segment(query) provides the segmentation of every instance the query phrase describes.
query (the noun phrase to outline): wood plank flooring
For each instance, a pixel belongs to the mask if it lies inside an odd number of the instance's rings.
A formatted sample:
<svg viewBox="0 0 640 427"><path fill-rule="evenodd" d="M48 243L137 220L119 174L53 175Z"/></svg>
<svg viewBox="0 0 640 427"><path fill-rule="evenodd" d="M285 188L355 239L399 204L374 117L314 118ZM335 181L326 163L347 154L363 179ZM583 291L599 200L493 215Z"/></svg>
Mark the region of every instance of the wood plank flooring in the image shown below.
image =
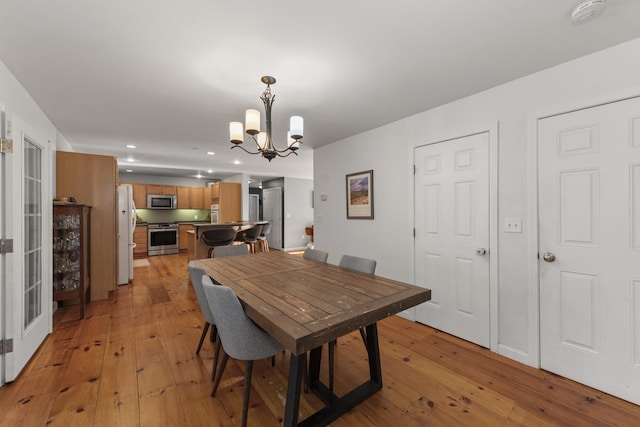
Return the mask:
<svg viewBox="0 0 640 427"><path fill-rule="evenodd" d="M195 353L203 322L192 287L188 283L186 254L150 257L151 266L135 268L135 279L132 285L119 287L110 300L88 304L85 320L78 320L79 306L59 309L54 318L54 330L16 381L0 389L0 426L237 426L241 422L243 364L230 361L216 398L210 398L213 345L206 340L199 357ZM547 372L528 367L436 330L394 316L379 323L379 329L384 387L380 392L331 425L339 427L358 426L561 426L640 425L640 407ZM286 393L288 354L277 356L275 368L268 360L255 363L248 425L265 427L281 425ZM341 394L367 377L368 369L364 348L357 332L338 340L335 369L337 394ZM306 417L321 406L311 393L301 399L301 417ZM322 378L326 378L326 361L323 362Z"/></svg>

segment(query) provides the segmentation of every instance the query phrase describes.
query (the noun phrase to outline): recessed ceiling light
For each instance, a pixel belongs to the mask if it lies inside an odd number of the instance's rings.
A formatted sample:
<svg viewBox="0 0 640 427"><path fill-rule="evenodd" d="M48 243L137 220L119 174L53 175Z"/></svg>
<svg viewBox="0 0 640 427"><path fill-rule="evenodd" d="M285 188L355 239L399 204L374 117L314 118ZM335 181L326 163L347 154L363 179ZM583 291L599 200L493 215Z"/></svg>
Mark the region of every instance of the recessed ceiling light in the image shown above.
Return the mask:
<svg viewBox="0 0 640 427"><path fill-rule="evenodd" d="M209 169L208 171L207 169L207 173L211 174L212 172L213 174L213 170Z"/></svg>
<svg viewBox="0 0 640 427"><path fill-rule="evenodd" d="M238 165L242 163L238 160L234 160L233 164L234 163L236 165Z"/></svg>
<svg viewBox="0 0 640 427"><path fill-rule="evenodd" d="M196 178L202 178L202 176L199 172L196 176Z"/></svg>
<svg viewBox="0 0 640 427"><path fill-rule="evenodd" d="M126 161L131 163L136 161L135 160L135 159L131 157L128 157Z"/></svg>
<svg viewBox="0 0 640 427"><path fill-rule="evenodd" d="M131 144L127 145L126 144L126 148L134 149L137 148L135 145L129 145Z"/></svg>
<svg viewBox="0 0 640 427"><path fill-rule="evenodd" d="M593 19L604 11L606 4L606 0L587 0L582 2L573 8L571 12L571 18L574 23L579 23L587 21Z"/></svg>
<svg viewBox="0 0 640 427"><path fill-rule="evenodd" d="M206 152L207 155L215 155L215 153L211 151Z"/></svg>
<svg viewBox="0 0 640 427"><path fill-rule="evenodd" d="M126 172L130 173L134 171L130 169L128 169L127 168Z"/></svg>

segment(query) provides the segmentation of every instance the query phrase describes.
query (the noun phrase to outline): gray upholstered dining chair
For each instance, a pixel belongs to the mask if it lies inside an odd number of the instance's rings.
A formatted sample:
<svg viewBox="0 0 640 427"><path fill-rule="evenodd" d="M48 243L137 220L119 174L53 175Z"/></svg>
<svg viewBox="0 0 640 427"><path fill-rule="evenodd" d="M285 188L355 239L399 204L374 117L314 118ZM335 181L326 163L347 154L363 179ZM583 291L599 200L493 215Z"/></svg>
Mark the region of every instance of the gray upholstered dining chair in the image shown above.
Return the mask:
<svg viewBox="0 0 640 427"><path fill-rule="evenodd" d="M217 258L230 256L245 255L249 254L249 245L244 243L235 244L223 246L219 246L215 247L212 253L212 257Z"/></svg>
<svg viewBox="0 0 640 427"><path fill-rule="evenodd" d="M368 274L375 274L376 264L377 264L375 260L364 258L348 255L343 255L338 266ZM335 347L337 343L337 339L333 341L329 342L328 352L329 364L329 389L333 391L333 379ZM364 343L368 350L365 329L360 327L359 331Z"/></svg>
<svg viewBox="0 0 640 427"><path fill-rule="evenodd" d="M229 357L246 361L242 418L242 427L246 426L253 365L253 361L270 357L284 350L283 346L252 322L246 315L237 297L230 288L220 285L214 285L209 276L204 276L202 282L206 296L215 319L223 351L223 358L212 389L211 396L215 396L218 387Z"/></svg>
<svg viewBox="0 0 640 427"><path fill-rule="evenodd" d="M211 334L212 338L215 338L214 360L213 362L211 379L213 380L215 376L216 367L220 348L220 344L217 335L217 330L214 318L202 286L202 278L205 277L209 278L204 269L199 268L194 265L192 260L188 265L188 269L191 281L195 291L202 314L205 320L205 323L196 352L197 356L201 349L202 345L210 326L212 327Z"/></svg>
<svg viewBox="0 0 640 427"><path fill-rule="evenodd" d="M326 263L328 258L328 252L316 249L309 248L305 248L303 255L303 258L317 261L324 262Z"/></svg>

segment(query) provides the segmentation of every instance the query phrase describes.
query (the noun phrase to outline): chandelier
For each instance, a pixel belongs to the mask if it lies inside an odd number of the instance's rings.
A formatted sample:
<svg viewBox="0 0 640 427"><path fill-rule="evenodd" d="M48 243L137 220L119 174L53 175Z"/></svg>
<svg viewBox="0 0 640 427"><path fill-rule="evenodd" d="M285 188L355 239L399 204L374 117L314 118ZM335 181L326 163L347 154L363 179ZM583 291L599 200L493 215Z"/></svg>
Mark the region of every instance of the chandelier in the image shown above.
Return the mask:
<svg viewBox="0 0 640 427"><path fill-rule="evenodd" d="M275 84L276 80L273 76L264 76L260 79L267 86L260 98L264 103L266 119L266 132L260 132L260 111L253 109L246 110L245 119L246 132L255 143L258 151L254 152L249 151L242 146L243 142L243 124L240 122L230 122L230 142L233 144L231 148L240 148L250 154L260 154L270 161L277 156L281 157L285 157L293 153L297 155L296 150L298 149L303 137L303 118L300 116L292 116L290 119L290 129L287 134L287 147L281 150L277 149L274 144L272 138L272 133L271 110L275 97L271 92L270 85Z"/></svg>

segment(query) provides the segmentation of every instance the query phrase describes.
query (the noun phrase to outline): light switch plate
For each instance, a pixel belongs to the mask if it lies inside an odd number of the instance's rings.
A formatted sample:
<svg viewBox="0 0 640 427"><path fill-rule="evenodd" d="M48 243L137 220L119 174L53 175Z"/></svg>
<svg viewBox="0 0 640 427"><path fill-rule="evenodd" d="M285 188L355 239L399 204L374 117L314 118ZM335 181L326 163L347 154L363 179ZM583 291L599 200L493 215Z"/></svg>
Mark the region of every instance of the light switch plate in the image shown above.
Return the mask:
<svg viewBox="0 0 640 427"><path fill-rule="evenodd" d="M520 218L506 218L505 221L505 232L512 233L521 233L522 231L522 219Z"/></svg>

